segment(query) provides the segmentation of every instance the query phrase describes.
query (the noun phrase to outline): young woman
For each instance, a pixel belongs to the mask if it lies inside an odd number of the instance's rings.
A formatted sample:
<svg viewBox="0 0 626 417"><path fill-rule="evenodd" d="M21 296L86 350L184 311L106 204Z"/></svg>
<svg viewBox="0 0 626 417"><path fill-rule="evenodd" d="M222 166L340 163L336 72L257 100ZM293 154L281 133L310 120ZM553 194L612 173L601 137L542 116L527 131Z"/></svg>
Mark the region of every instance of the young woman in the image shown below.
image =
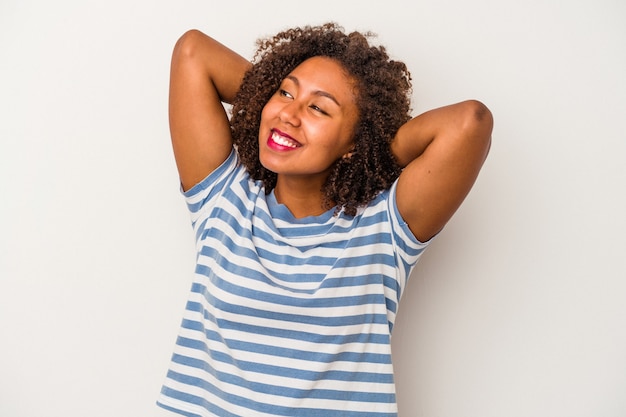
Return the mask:
<svg viewBox="0 0 626 417"><path fill-rule="evenodd" d="M428 242L442 229L471 189L488 152L492 127L491 112L478 101L467 101L409 117L410 76L404 63L390 60L383 47L369 45L367 35L345 32L335 24L291 29L260 42L252 64L200 31L189 31L180 38L173 52L170 92L170 124L175 157L196 237L197 261L195 278L169 371L158 402L164 408L189 416L391 416L397 415L390 340L400 295L410 274ZM230 120L222 103L233 104Z"/></svg>

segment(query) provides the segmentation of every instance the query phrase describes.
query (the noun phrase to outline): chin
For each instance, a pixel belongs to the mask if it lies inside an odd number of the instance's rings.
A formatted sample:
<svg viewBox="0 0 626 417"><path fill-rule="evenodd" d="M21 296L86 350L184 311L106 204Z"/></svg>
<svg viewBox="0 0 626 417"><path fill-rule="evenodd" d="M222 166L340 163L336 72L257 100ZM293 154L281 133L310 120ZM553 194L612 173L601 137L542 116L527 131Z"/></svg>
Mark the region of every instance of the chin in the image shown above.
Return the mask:
<svg viewBox="0 0 626 417"><path fill-rule="evenodd" d="M276 169L277 167L271 165L273 164L269 163L260 155L259 157L259 161L262 167L267 170L273 173L277 174Z"/></svg>

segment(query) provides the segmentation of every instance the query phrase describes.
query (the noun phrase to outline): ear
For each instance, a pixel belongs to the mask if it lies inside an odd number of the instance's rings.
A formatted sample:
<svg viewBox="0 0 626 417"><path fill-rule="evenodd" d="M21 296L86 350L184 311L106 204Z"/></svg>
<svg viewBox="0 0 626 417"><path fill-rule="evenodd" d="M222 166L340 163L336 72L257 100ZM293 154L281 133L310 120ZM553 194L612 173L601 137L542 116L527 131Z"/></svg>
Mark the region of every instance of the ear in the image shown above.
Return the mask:
<svg viewBox="0 0 626 417"><path fill-rule="evenodd" d="M349 159L356 153L355 146L353 145L349 151L342 156L342 160L343 158L344 160Z"/></svg>

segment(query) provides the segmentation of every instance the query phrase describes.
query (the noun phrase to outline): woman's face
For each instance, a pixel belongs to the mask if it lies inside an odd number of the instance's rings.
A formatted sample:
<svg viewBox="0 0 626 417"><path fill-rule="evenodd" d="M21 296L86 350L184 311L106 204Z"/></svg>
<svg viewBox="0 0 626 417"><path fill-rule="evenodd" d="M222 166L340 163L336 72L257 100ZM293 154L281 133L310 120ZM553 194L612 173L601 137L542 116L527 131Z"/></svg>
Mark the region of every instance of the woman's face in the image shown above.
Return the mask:
<svg viewBox="0 0 626 417"><path fill-rule="evenodd" d="M303 62L290 73L282 82L278 90L268 101L262 111L259 135L259 160L265 168L280 175L308 177L324 181L334 163L343 156L349 153L353 146L353 136L358 116L358 111L355 101L355 81L348 77L340 64L328 57L313 57Z"/></svg>

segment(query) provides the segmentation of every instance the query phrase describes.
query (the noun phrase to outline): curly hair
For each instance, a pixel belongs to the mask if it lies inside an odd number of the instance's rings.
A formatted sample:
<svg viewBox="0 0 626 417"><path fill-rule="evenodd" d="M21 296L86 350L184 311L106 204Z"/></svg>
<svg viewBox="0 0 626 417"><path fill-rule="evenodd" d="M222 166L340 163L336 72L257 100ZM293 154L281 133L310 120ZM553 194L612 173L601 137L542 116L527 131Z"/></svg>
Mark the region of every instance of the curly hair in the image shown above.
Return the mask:
<svg viewBox="0 0 626 417"><path fill-rule="evenodd" d="M342 65L348 75L356 81L358 120L354 130L354 149L350 158L341 158L335 163L323 188L325 209L336 207L336 213L343 209L349 215L355 215L358 207L366 205L382 191L390 187L401 171L390 151L390 143L400 126L410 119L411 76L404 63L390 59L384 47L369 45L368 40L373 34L354 32L346 34L343 28L332 22L322 25L288 29L269 38L256 41L258 48L252 61L253 65L246 75L233 103L231 121L233 140L242 162L253 179L263 181L267 194L276 186L277 175L263 167L259 159L258 134L263 107L279 87L282 80L302 62L314 56L322 56L330 58Z"/></svg>

